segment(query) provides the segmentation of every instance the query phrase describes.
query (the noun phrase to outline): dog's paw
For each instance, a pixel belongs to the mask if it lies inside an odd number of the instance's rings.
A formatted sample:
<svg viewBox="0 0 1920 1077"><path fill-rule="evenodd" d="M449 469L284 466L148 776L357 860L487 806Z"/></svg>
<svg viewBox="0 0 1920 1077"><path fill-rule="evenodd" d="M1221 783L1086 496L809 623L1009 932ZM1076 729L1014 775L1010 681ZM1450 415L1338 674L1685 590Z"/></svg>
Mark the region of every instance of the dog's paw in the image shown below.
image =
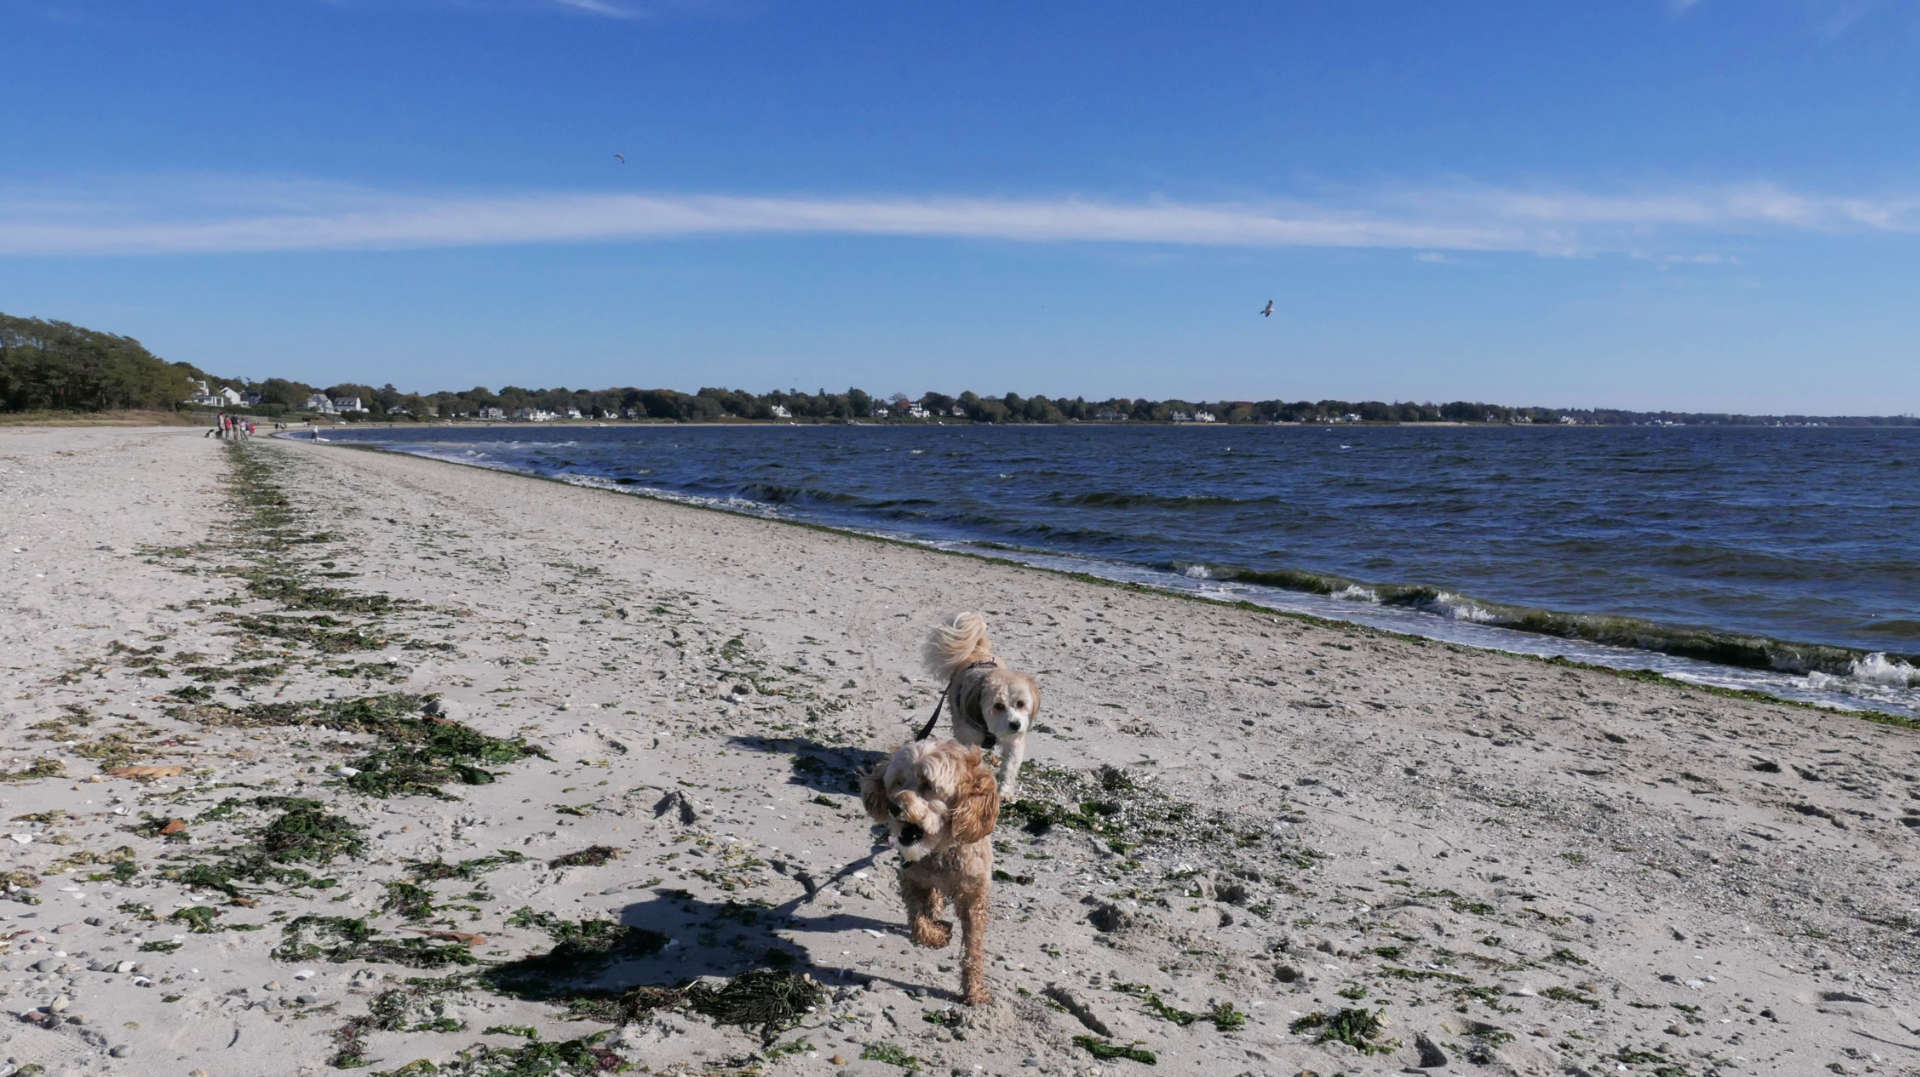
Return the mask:
<svg viewBox="0 0 1920 1077"><path fill-rule="evenodd" d="M991 993L983 987L977 986L966 991L963 996L963 1002L970 1006L981 1006L990 1004L993 1000Z"/></svg>
<svg viewBox="0 0 1920 1077"><path fill-rule="evenodd" d="M915 922L912 927L912 939L918 945L930 948L943 948L950 944L953 924L949 921L924 919Z"/></svg>

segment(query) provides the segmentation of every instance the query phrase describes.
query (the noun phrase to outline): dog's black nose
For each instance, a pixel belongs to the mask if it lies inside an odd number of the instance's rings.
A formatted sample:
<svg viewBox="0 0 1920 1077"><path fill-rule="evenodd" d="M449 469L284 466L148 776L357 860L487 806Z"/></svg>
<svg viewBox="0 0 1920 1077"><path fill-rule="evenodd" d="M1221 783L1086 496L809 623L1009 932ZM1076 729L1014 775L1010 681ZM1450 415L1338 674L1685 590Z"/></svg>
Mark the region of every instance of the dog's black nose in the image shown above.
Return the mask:
<svg viewBox="0 0 1920 1077"><path fill-rule="evenodd" d="M916 844L925 837L924 831L920 826L913 824L908 824L902 827L900 834L900 845L904 847Z"/></svg>

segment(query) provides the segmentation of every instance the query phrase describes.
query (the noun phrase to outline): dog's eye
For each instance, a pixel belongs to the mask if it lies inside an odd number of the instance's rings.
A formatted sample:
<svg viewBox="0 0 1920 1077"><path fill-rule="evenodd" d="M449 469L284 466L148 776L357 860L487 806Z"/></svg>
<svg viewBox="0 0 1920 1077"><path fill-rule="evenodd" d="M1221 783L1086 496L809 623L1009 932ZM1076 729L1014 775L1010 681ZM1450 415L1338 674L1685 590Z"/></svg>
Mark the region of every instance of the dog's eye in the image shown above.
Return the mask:
<svg viewBox="0 0 1920 1077"><path fill-rule="evenodd" d="M1002 711L1007 709L1005 702L996 702L993 709Z"/></svg>
<svg viewBox="0 0 1920 1077"><path fill-rule="evenodd" d="M898 803L889 801L887 807L888 813L893 816L898 817L901 813L902 809Z"/></svg>

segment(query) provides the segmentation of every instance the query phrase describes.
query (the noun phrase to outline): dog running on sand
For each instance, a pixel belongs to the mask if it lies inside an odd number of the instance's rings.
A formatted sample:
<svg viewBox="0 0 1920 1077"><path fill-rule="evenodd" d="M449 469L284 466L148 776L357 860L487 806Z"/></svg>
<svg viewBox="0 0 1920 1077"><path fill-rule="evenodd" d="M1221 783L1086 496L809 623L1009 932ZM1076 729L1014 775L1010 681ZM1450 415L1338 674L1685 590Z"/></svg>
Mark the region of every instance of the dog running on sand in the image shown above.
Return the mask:
<svg viewBox="0 0 1920 1077"><path fill-rule="evenodd" d="M999 793L1005 802L1017 799L1018 772L1026 754L1027 736L1038 714L1040 694L1034 677L1003 667L994 656L983 617L977 612L964 612L932 630L923 654L928 669L948 681L941 704L951 709L953 737L963 744L999 752ZM933 718L917 733L917 740L928 737L937 723L940 709L937 705Z"/></svg>
<svg viewBox="0 0 1920 1077"><path fill-rule="evenodd" d="M963 947L962 978L963 1001L972 1006L992 1001L985 984L984 945L993 857L990 835L997 822L1000 802L996 781L979 748L947 740L909 742L861 776L862 803L873 820L888 825L890 846L897 849L905 863L900 875L912 942L923 947L944 948L951 940L953 922L939 918L945 900L950 900L961 926Z"/></svg>

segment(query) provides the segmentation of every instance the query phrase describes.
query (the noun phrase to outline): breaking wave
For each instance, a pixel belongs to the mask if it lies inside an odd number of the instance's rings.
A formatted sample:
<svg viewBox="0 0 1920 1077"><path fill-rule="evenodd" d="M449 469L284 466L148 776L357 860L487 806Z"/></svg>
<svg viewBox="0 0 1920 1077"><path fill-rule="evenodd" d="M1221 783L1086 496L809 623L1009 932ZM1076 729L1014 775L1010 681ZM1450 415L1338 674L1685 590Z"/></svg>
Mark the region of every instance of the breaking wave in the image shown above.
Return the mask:
<svg viewBox="0 0 1920 1077"><path fill-rule="evenodd" d="M1455 620L1611 646L1630 648L1749 669L1801 674L1816 673L1866 684L1900 688L1920 687L1920 656L1872 652L1832 645L1796 642L1752 634L1662 624L1640 618L1565 612L1483 600L1424 585L1365 583L1336 575L1295 569L1237 569L1213 565L1207 578L1315 594L1339 599L1414 609Z"/></svg>

